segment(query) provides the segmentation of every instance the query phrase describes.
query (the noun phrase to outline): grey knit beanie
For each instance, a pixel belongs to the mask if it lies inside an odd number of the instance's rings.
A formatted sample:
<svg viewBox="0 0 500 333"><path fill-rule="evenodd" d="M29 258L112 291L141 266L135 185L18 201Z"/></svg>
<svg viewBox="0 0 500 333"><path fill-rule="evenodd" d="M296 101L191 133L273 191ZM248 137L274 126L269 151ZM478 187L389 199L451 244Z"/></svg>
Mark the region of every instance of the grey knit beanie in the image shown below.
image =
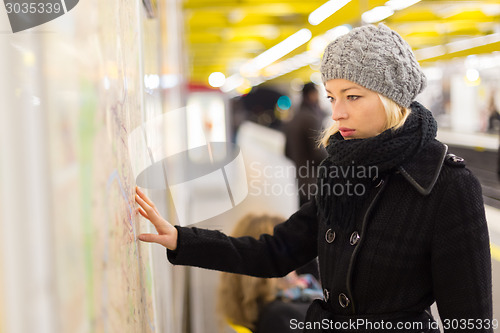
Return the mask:
<svg viewBox="0 0 500 333"><path fill-rule="evenodd" d="M323 82L333 79L346 79L378 93L394 101L401 106L409 107L414 98L426 87L426 78L409 45L400 35L383 24L377 26L371 25L362 26L354 29L330 43L326 48L322 59L321 72Z"/></svg>

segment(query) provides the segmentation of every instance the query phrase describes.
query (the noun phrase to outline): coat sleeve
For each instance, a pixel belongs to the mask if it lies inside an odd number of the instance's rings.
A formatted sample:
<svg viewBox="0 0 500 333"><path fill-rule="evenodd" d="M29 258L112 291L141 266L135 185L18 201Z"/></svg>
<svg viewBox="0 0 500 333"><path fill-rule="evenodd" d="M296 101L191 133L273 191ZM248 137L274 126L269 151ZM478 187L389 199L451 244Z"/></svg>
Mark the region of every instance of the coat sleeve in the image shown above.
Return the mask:
<svg viewBox="0 0 500 333"><path fill-rule="evenodd" d="M180 227L176 226L178 230L178 248L174 251L167 250L167 257L172 264L192 266L259 277L280 277L314 259L317 255L317 220L314 199L304 205L285 222L275 226L273 236L266 234L261 235L259 239L248 237L230 237L218 231L195 228Z"/></svg>
<svg viewBox="0 0 500 333"><path fill-rule="evenodd" d="M488 232L480 184L468 169L459 169L459 176L454 178L445 189L442 201L437 216L432 245L432 267L433 289L441 319L443 324L444 332L493 332L492 325L492 293L491 260Z"/></svg>

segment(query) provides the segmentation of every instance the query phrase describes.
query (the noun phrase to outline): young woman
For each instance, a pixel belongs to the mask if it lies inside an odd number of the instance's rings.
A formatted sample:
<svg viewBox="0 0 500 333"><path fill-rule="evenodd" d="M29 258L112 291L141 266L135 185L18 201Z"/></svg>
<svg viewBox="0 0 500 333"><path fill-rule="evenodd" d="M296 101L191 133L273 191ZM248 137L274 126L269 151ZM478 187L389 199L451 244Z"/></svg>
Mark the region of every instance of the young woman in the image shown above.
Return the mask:
<svg viewBox="0 0 500 333"><path fill-rule="evenodd" d="M167 248L168 259L174 264L188 265L263 277L283 276L318 256L324 298L313 302L303 323L295 326L308 332L439 332L428 308L436 300L445 332L492 332L496 321L492 319L491 263L488 235L480 184L465 166L464 160L447 152L447 146L435 140L437 125L429 110L413 100L425 87L426 79L408 44L395 32L382 24L377 27L370 25L357 28L332 42L326 49L322 60L321 73L331 105L334 124L323 139L328 155L319 168L316 196L287 220L275 228L273 236L263 235L258 239L229 237L219 232L193 228L174 227L157 214L152 202L138 189L136 199L140 206L139 212L154 224L159 235L143 234L138 237L142 241L159 243Z"/></svg>

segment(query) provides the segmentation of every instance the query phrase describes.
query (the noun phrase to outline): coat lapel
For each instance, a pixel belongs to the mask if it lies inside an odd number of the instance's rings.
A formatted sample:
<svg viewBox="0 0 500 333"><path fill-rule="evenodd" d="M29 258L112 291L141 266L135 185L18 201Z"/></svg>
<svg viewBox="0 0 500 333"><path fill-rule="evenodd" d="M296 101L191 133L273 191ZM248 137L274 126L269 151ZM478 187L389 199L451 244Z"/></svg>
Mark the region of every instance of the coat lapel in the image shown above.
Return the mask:
<svg viewBox="0 0 500 333"><path fill-rule="evenodd" d="M416 188L421 195L428 195L432 190L438 178L448 150L448 146L436 140L434 140L426 146L410 160L402 164L398 169L398 170L410 184Z"/></svg>

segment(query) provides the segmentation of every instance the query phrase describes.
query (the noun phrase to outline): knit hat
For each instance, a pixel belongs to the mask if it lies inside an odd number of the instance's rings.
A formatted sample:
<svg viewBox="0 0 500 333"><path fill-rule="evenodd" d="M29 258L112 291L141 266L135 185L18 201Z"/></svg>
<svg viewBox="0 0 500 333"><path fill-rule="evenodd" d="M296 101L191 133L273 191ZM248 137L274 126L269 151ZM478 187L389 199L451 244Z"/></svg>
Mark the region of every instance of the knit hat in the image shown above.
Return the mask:
<svg viewBox="0 0 500 333"><path fill-rule="evenodd" d="M400 35L383 24L377 26L371 25L362 26L354 29L330 43L326 48L322 59L321 72L323 82L333 79L345 79L377 92L404 107L409 107L414 98L426 87L426 78L409 45Z"/></svg>

